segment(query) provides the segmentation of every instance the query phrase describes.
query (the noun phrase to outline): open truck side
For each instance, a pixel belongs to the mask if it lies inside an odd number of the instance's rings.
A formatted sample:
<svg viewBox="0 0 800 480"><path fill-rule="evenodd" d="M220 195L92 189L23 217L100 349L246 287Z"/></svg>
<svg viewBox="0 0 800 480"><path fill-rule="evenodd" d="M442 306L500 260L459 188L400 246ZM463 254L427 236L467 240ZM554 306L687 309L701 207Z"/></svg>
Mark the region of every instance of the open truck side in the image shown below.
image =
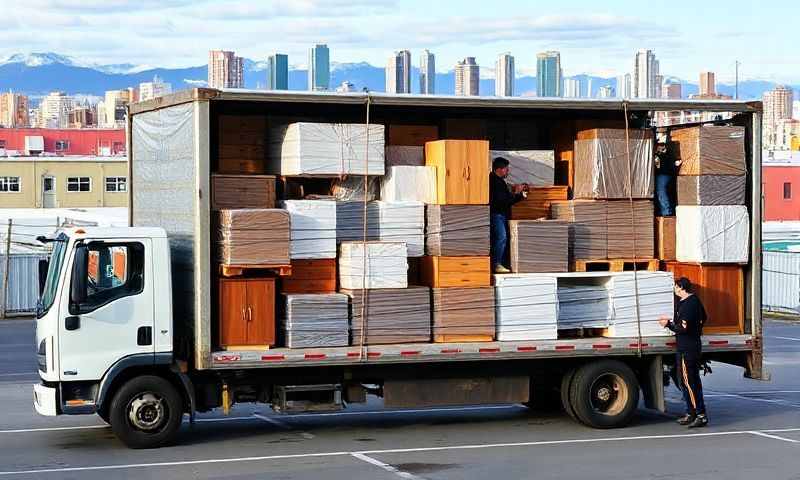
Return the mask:
<svg viewBox="0 0 800 480"><path fill-rule="evenodd" d="M588 100L305 93L196 89L132 105L129 112L129 229L65 229L55 240L58 253L51 261L36 332L42 383L35 387L35 406L45 415L99 413L129 447L155 447L172 440L186 412L190 415L243 402L264 402L281 412L344 408L347 404L363 402L368 393L382 396L387 407L475 404L524 403L533 406L558 401L574 419L597 428L621 427L634 415L641 394L647 407L664 411L664 364L671 360L675 345L672 337L570 338L555 340L458 343L428 343L292 349L279 347L260 351L216 348L214 278L211 244L210 176L216 165L219 116L273 116L284 121L363 123L368 114L372 123L440 123L447 138L447 122L452 118L491 122L499 128L507 121L528 123L536 146L557 143L561 129L574 128L575 122L598 126L623 124L626 112L631 126L641 126L653 111L707 111L734 112L733 122L746 128L747 204L750 217L750 256L744 268L745 320L739 332L703 336L703 352L708 359L740 366L750 378L763 378L761 315L761 192L760 169L761 103L732 101ZM122 248L131 263L105 300L89 309L82 308L81 261L89 254L112 259Z"/></svg>

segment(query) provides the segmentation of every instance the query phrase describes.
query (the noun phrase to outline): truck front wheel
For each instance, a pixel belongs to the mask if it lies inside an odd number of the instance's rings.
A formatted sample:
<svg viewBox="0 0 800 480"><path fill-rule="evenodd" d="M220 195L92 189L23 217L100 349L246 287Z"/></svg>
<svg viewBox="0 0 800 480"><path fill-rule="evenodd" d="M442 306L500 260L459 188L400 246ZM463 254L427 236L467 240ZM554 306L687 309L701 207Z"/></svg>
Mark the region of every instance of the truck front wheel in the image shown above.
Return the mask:
<svg viewBox="0 0 800 480"><path fill-rule="evenodd" d="M639 386L635 373L625 363L615 360L603 360L601 361L588 363L576 369L570 381L565 382L569 389L569 403L576 418L586 425L596 428L612 428L624 426L630 421L638 405L639 397Z"/></svg>
<svg viewBox="0 0 800 480"><path fill-rule="evenodd" d="M174 440L182 421L183 414L182 401L180 394L170 382L158 376L146 375L133 378L121 386L114 396L110 405L109 418L113 433L127 446L135 449L160 447Z"/></svg>

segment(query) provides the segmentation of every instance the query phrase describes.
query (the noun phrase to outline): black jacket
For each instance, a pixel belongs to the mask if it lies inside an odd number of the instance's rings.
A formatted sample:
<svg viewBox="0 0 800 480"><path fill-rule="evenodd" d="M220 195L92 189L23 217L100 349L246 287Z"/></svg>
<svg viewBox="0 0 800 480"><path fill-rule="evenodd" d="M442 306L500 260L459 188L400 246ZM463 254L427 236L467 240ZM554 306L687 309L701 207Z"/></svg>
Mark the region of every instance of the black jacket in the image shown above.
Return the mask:
<svg viewBox="0 0 800 480"><path fill-rule="evenodd" d="M489 175L489 192L490 214L502 214L508 219L511 215L511 206L524 198L522 193L512 194L506 181L498 176L493 171Z"/></svg>
<svg viewBox="0 0 800 480"><path fill-rule="evenodd" d="M700 352L702 343L701 340L703 324L706 322L706 313L702 304L696 295L691 295L685 299L678 302L676 306L674 320L667 325L669 329L676 333L677 349L680 352Z"/></svg>
<svg viewBox="0 0 800 480"><path fill-rule="evenodd" d="M665 152L661 153L656 153L655 155L659 160L659 165L656 170L656 174L663 175L675 176L677 173L677 168L675 165L676 160L670 148L667 148Z"/></svg>

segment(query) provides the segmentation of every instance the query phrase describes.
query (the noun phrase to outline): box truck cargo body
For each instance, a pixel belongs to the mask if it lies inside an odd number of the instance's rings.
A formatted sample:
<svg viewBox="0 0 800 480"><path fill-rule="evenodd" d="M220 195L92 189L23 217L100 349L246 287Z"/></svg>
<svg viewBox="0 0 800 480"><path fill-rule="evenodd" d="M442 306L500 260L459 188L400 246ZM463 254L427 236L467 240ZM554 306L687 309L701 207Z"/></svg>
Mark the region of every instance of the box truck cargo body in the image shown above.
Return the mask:
<svg viewBox="0 0 800 480"><path fill-rule="evenodd" d="M35 409L45 415L99 413L129 447L154 447L171 441L184 415L219 408L226 412L237 402L264 402L280 412L345 408L371 394L382 396L387 407L504 403L543 404L555 399L578 421L599 428L624 425L636 410L640 391L648 408L664 410L663 373L675 350L674 336L643 334L641 329L617 329L632 334L537 339L511 335L504 340L370 344L354 335L348 346L289 348L271 340L261 348L244 348L222 340L218 320L228 306L220 292L219 269L213 250L216 228L212 211L211 174L231 172L231 153L219 143L232 122L261 130L262 143L240 151L249 172L281 175L254 165L250 154L267 157L270 124L315 123L384 125L389 139L394 124L438 126L438 139L487 139L492 150L555 150L555 177L558 185L572 185L571 137L576 130L596 128L644 128L655 111L705 111L732 112L731 123L744 128L747 169L746 206L749 217L748 262L741 263L743 294L736 297L743 315L740 327L710 332L702 338L705 358L743 367L746 375L762 379L760 203L761 105L757 102L723 101L599 100L311 93L194 89L129 106L129 227L117 229L67 228L49 240L56 243L44 280L37 325L40 384L35 387ZM515 310L500 304L505 298L499 293L494 301L499 318ZM91 260L95 279L83 280L81 267ZM240 315L253 317L252 309L270 308L256 303ZM349 303L370 306L368 296L355 299ZM591 274L597 284L608 281L602 274ZM360 306L349 318L366 315ZM260 293L276 287L253 285ZM300 312L301 298L290 304ZM561 279L552 288L568 288Z"/></svg>

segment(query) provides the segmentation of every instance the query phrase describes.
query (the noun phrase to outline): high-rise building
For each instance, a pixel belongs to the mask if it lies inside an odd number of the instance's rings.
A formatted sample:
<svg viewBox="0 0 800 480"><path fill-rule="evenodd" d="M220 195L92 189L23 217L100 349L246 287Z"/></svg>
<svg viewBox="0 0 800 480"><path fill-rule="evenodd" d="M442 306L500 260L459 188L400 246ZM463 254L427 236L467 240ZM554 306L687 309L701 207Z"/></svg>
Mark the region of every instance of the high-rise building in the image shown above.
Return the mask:
<svg viewBox="0 0 800 480"><path fill-rule="evenodd" d="M592 78L587 76L585 81L586 87L586 98L593 98L593 83Z"/></svg>
<svg viewBox="0 0 800 480"><path fill-rule="evenodd" d="M402 50L394 53L388 60L385 72L385 89L387 93L395 93L406 94L411 93L411 53L407 50Z"/></svg>
<svg viewBox="0 0 800 480"><path fill-rule="evenodd" d="M125 128L125 107L131 100L130 91L126 89L124 90L119 90L105 91L104 107L105 117L104 121L98 121L99 126L107 128Z"/></svg>
<svg viewBox="0 0 800 480"><path fill-rule="evenodd" d="M614 88L609 85L604 85L606 86L601 86L598 92L598 97L601 98L612 98L616 95L615 94Z"/></svg>
<svg viewBox="0 0 800 480"><path fill-rule="evenodd" d="M514 86L515 74L514 57L508 52L500 55L497 60L495 72L496 76L495 83L495 96L514 96Z"/></svg>
<svg viewBox="0 0 800 480"><path fill-rule="evenodd" d="M616 94L618 98L631 98L632 96L631 74L630 73L618 76L616 80Z"/></svg>
<svg viewBox="0 0 800 480"><path fill-rule="evenodd" d="M144 101L170 94L173 91L170 83L163 82L158 76L155 76L151 82L144 82L139 84L139 96L138 101Z"/></svg>
<svg viewBox="0 0 800 480"><path fill-rule="evenodd" d="M344 81L334 90L338 93L344 93L353 92L356 90L354 84L348 81Z"/></svg>
<svg viewBox="0 0 800 480"><path fill-rule="evenodd" d="M68 113L68 128L85 128L95 126L94 111L89 105L81 105L80 106L76 106Z"/></svg>
<svg viewBox="0 0 800 480"><path fill-rule="evenodd" d="M11 92L0 94L0 127L11 128L19 128L29 126L29 118L28 111L29 105L27 96Z"/></svg>
<svg viewBox="0 0 800 480"><path fill-rule="evenodd" d="M700 75L699 91L700 95L716 95L715 76L714 72L701 72Z"/></svg>
<svg viewBox="0 0 800 480"><path fill-rule="evenodd" d="M633 98L657 98L660 94L659 71L659 63L654 54L651 50L642 49L637 52L635 56L633 80L633 90L632 94Z"/></svg>
<svg viewBox="0 0 800 480"><path fill-rule="evenodd" d="M455 68L455 94L462 96L479 96L479 67L476 62L475 57L465 57L464 60L458 62Z"/></svg>
<svg viewBox="0 0 800 480"><path fill-rule="evenodd" d="M327 91L330 87L330 71L329 50L326 44L318 44L309 49L308 76L308 89L312 91Z"/></svg>
<svg viewBox="0 0 800 480"><path fill-rule="evenodd" d="M562 71L560 61L560 53L556 51L548 51L537 54L537 95L540 97L557 97L562 96L561 86L562 82Z"/></svg>
<svg viewBox="0 0 800 480"><path fill-rule="evenodd" d="M72 109L74 104L73 98L68 96L63 92L52 92L42 99L39 109L40 120L39 124L45 128L68 128L69 113Z"/></svg>
<svg viewBox="0 0 800 480"><path fill-rule="evenodd" d="M564 97L571 98L580 98L581 94L580 87L580 80L573 78L565 78L564 81Z"/></svg>
<svg viewBox="0 0 800 480"><path fill-rule="evenodd" d="M288 56L285 54L276 53L268 57L267 74L267 90L288 90Z"/></svg>
<svg viewBox="0 0 800 480"><path fill-rule="evenodd" d="M420 84L420 94L435 94L435 58L434 54L425 49L421 55L419 72Z"/></svg>
<svg viewBox="0 0 800 480"><path fill-rule="evenodd" d="M682 98L682 87L680 83L665 83L662 88L662 93L661 97L668 99L678 99Z"/></svg>
<svg viewBox="0 0 800 480"><path fill-rule="evenodd" d="M791 89L779 84L775 89L764 93L763 98L763 143L766 148L775 148L779 143L779 125L781 120L791 119L792 115L793 93Z"/></svg>
<svg viewBox="0 0 800 480"><path fill-rule="evenodd" d="M243 73L244 69L242 57L236 56L234 52L230 51L216 50L209 51L208 74L208 86L211 88L244 88L244 82Z"/></svg>

